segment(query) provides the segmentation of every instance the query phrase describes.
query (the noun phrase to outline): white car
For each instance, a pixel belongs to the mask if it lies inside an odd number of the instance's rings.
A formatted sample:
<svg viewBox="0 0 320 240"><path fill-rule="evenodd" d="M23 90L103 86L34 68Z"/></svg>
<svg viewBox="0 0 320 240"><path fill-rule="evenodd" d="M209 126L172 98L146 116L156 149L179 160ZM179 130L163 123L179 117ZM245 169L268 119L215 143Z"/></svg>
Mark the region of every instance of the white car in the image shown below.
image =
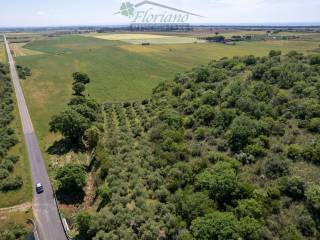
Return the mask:
<svg viewBox="0 0 320 240"><path fill-rule="evenodd" d="M39 194L43 192L44 190L44 189L41 183L37 183L36 186L36 192Z"/></svg>

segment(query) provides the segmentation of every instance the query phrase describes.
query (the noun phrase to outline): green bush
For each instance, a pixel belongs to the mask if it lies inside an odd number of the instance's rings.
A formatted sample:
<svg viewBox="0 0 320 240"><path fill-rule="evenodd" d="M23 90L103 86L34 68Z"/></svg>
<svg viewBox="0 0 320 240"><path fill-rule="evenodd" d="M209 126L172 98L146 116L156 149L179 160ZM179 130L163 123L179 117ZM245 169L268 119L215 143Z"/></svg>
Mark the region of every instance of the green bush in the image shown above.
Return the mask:
<svg viewBox="0 0 320 240"><path fill-rule="evenodd" d="M304 197L305 185L304 180L298 177L285 177L281 179L280 180L279 185L280 183L280 188L281 192L296 200L299 200L303 198Z"/></svg>
<svg viewBox="0 0 320 240"><path fill-rule="evenodd" d="M320 186L315 184L311 184L307 186L305 194L307 201L307 202L309 206L315 214L320 214Z"/></svg>
<svg viewBox="0 0 320 240"><path fill-rule="evenodd" d="M201 189L209 191L211 197L221 203L228 203L236 197L238 193L239 187L239 182L235 170L230 163L224 162L218 162L211 167L207 169L196 177L196 185Z"/></svg>
<svg viewBox="0 0 320 240"><path fill-rule="evenodd" d="M287 150L287 154L288 158L289 158L296 161L301 159L302 158L302 154L303 150L302 146L301 146L297 144L293 144L289 146Z"/></svg>
<svg viewBox="0 0 320 240"><path fill-rule="evenodd" d="M228 212L215 212L208 214L203 217L198 218L192 222L191 230L194 237L199 240L219 240L221 239L236 240L240 239L241 235L240 237L238 222L236 218L232 213Z"/></svg>
<svg viewBox="0 0 320 240"><path fill-rule="evenodd" d="M256 200L254 199L244 199L246 200L241 200L238 202L238 206L235 209L235 214L239 217L237 218L250 217L257 219L261 219L264 214L264 208L262 204Z"/></svg>
<svg viewBox="0 0 320 240"><path fill-rule="evenodd" d="M319 65L320 63L320 55L315 55L311 57L310 60L310 64L313 65Z"/></svg>
<svg viewBox="0 0 320 240"><path fill-rule="evenodd" d="M315 133L320 133L320 118L314 118L310 119L308 126L307 126L309 130Z"/></svg>
<svg viewBox="0 0 320 240"><path fill-rule="evenodd" d="M22 187L23 183L23 181L21 177L17 176L15 177L9 177L5 179L0 182L0 190L3 191L9 191L16 190Z"/></svg>
<svg viewBox="0 0 320 240"><path fill-rule="evenodd" d="M70 164L68 164L58 169L56 176L56 180L58 181L59 185L59 190L64 192L67 193L75 193L81 191L82 191L82 189L86 184L86 173L84 167L80 165Z"/></svg>
<svg viewBox="0 0 320 240"><path fill-rule="evenodd" d="M264 171L267 177L273 179L284 176L288 175L290 172L289 168L289 164L287 160L276 158L277 159L272 159L267 161L264 166Z"/></svg>

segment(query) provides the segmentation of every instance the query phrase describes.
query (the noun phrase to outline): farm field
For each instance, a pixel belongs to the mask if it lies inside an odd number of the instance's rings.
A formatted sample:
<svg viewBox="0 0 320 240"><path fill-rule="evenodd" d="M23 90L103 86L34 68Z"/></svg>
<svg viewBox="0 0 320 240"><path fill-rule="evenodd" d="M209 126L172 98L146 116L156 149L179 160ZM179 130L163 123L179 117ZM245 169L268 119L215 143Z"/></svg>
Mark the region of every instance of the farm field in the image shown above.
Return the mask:
<svg viewBox="0 0 320 240"><path fill-rule="evenodd" d="M41 52L28 49L23 47L26 43L12 43L11 46L12 51L13 49L13 53L15 57L24 56L35 55L42 54Z"/></svg>
<svg viewBox="0 0 320 240"><path fill-rule="evenodd" d="M165 44L145 46L129 44L119 41L113 41L91 37L74 35L54 39L33 41L23 47L29 50L43 52L44 54L28 56L21 56L16 58L18 64L28 67L32 70L32 76L22 83L31 114L44 152L51 145L56 136L48 133L48 123L53 115L59 112L66 106L71 94L72 79L71 74L76 71L86 72L93 80L87 89L87 94L95 98L100 102L112 102L142 100L150 96L154 87L163 80L172 79L176 73L188 70L199 65L205 64L214 59L219 59L223 57L243 56L253 54L257 56L265 56L271 49L280 50L284 53L294 50L301 52L308 53L318 47L319 42L299 41L242 42L233 47L217 43L207 44Z"/></svg>
<svg viewBox="0 0 320 240"><path fill-rule="evenodd" d="M86 35L89 36L101 39L115 41L120 41L132 44L136 44L136 45L144 43L157 44L183 44L185 43L204 42L193 37L186 37L170 36L166 35L144 34L92 34L90 35Z"/></svg>

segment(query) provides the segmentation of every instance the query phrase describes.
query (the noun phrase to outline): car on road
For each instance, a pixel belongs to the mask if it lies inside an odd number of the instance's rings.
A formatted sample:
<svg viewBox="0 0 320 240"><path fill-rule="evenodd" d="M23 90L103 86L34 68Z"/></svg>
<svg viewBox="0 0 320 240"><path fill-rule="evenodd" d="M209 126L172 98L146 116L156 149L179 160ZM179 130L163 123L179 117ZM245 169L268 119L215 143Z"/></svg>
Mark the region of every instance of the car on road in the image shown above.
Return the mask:
<svg viewBox="0 0 320 240"><path fill-rule="evenodd" d="M44 189L41 183L37 183L36 186L36 192L39 194L43 192L44 190Z"/></svg>

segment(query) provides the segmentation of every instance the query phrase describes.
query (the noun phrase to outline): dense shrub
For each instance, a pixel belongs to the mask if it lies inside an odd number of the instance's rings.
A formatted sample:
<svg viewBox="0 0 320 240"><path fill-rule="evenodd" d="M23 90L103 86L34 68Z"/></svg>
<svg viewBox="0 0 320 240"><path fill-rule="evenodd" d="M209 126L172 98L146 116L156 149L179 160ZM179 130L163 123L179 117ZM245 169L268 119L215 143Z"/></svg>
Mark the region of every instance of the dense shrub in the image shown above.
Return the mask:
<svg viewBox="0 0 320 240"><path fill-rule="evenodd" d="M0 63L0 191L8 191L15 190L21 188L23 183L21 177L17 176L12 176L10 172L13 172L15 165L20 158L16 156L9 156L8 153L10 149L18 143L15 133L13 129L9 127L10 123L14 119L13 114L14 108L13 95L13 91L10 78L8 76L8 67ZM30 75L26 68L18 67L18 73Z"/></svg>
<svg viewBox="0 0 320 240"><path fill-rule="evenodd" d="M314 213L318 215L320 214L320 186L315 184L312 184L308 186L307 187L305 195L307 200L307 202Z"/></svg>
<svg viewBox="0 0 320 240"><path fill-rule="evenodd" d="M280 180L280 188L283 193L296 200L299 200L303 198L304 197L305 185L304 180L298 177L285 177Z"/></svg>
<svg viewBox="0 0 320 240"><path fill-rule="evenodd" d="M279 158L273 158L275 159L271 159L266 162L264 167L264 171L267 177L274 179L280 177L288 175L290 173L288 160L287 162L286 160Z"/></svg>
<svg viewBox="0 0 320 240"><path fill-rule="evenodd" d="M82 191L82 189L86 184L86 173L84 167L83 167L79 165L68 164L61 168L57 171L56 178L59 183L59 190L68 193L75 193L81 191Z"/></svg>
<svg viewBox="0 0 320 240"><path fill-rule="evenodd" d="M230 163L224 162L218 162L213 166L207 169L202 173L198 175L196 181L196 185L201 189L209 191L211 197L221 203L227 203L234 199L237 196L239 188L239 184L235 170Z"/></svg>

